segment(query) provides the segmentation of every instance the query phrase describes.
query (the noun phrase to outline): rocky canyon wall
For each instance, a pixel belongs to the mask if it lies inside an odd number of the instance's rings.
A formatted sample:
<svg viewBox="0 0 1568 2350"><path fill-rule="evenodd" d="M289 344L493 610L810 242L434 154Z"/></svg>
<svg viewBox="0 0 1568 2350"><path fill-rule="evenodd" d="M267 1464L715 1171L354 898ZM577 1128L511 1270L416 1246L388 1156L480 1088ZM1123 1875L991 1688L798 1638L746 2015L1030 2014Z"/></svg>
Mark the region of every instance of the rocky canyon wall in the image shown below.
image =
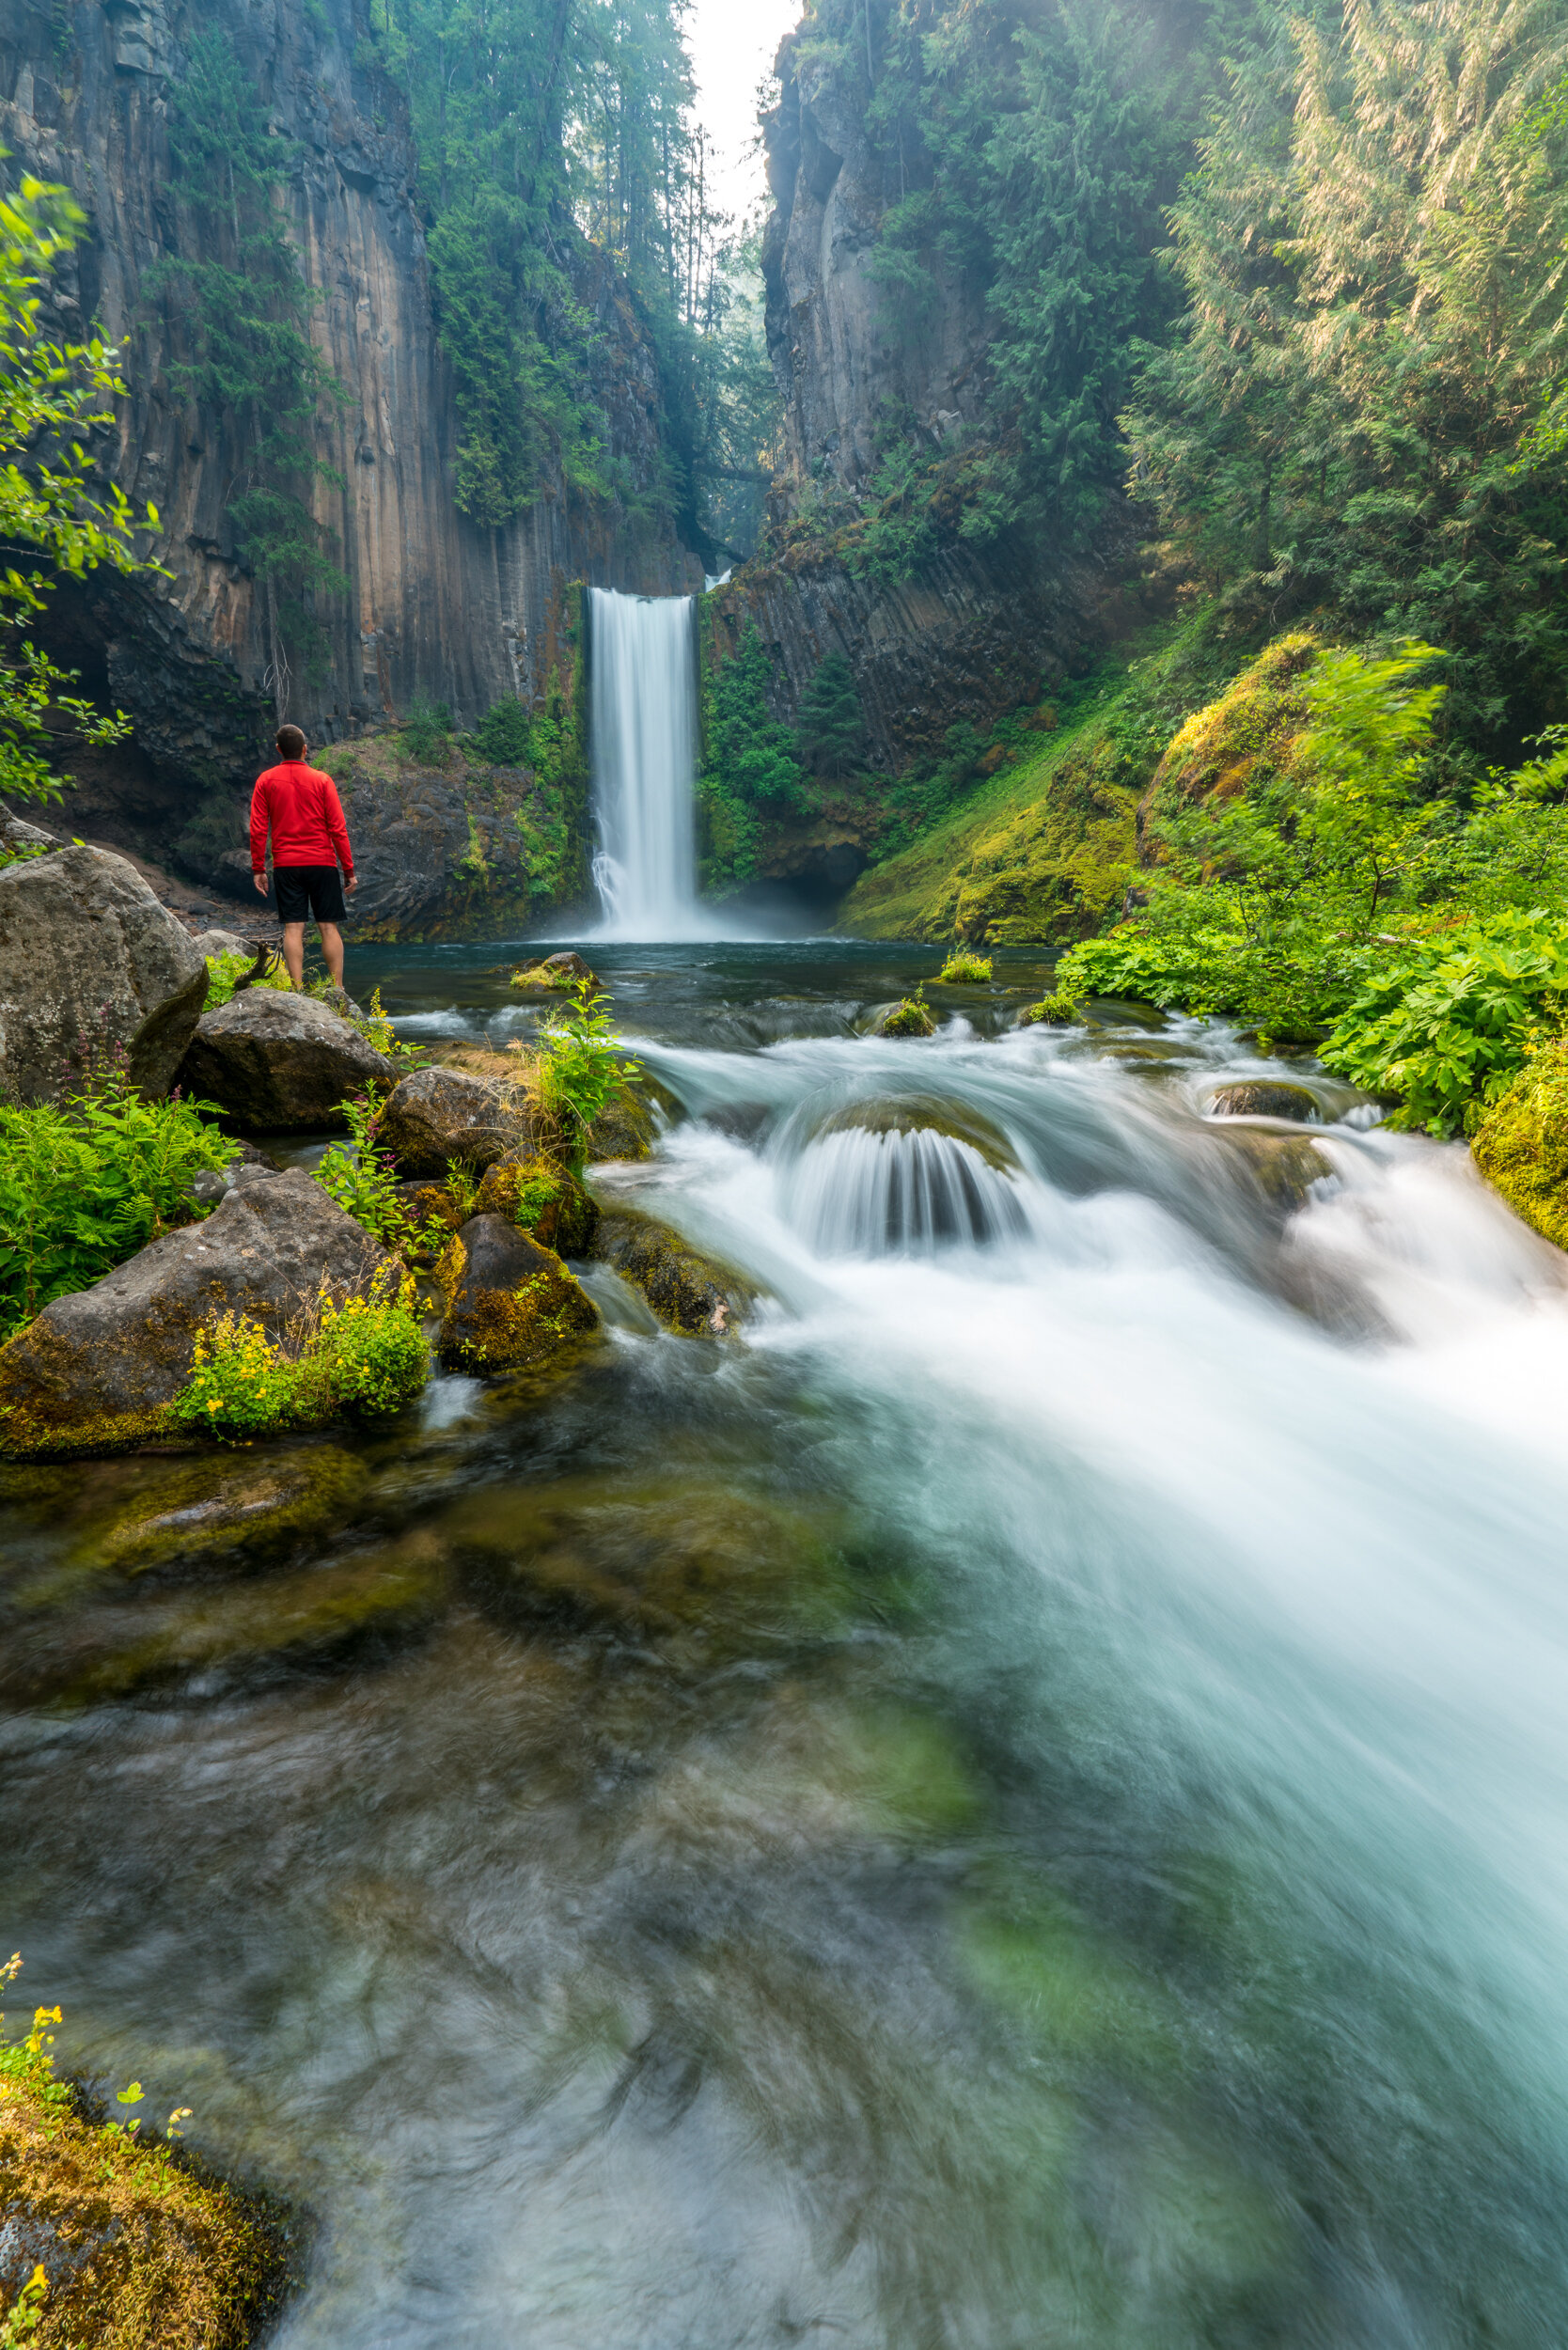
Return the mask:
<svg viewBox="0 0 1568 2350"><path fill-rule="evenodd" d="M328 652L317 677L292 677L288 710L321 743L400 718L417 699L447 703L462 723L510 694L537 697L557 659L565 588L573 579L662 593L700 585L700 568L667 529L635 532L614 508L588 509L549 478L532 508L500 529L478 528L455 509L450 487L456 425L447 370L434 332L405 115L365 37L364 0L0 0L0 141L11 153L8 169L66 183L87 216L87 232L55 290L48 322L65 335L97 321L120 347L130 393L100 454L134 503L155 502L163 527L149 547L168 575L128 583L100 576L61 598L51 628L87 682L133 714L138 751L113 763L77 761L87 809L99 801L156 836L203 796L246 780L274 722L259 599L227 513L245 463L222 418L196 408L170 375L180 329L148 281L158 261L187 249L191 232L170 198L169 95L196 33L226 30L288 159L285 213L314 303L310 329L344 396L325 415L316 507L350 590L319 603ZM601 322L607 356L600 396L609 445L639 481L652 481L659 462L660 402L654 354L612 272L587 262L578 291Z"/></svg>

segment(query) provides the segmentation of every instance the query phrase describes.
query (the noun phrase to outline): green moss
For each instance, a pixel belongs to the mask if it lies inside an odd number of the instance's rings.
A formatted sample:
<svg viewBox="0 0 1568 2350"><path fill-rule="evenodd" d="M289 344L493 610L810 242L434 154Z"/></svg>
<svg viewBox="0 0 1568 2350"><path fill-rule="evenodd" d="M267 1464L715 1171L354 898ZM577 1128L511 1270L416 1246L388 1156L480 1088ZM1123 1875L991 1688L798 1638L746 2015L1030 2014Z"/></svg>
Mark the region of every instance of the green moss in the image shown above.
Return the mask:
<svg viewBox="0 0 1568 2350"><path fill-rule="evenodd" d="M974 984L990 982L993 970L992 958L960 948L949 953L938 976L940 984Z"/></svg>
<svg viewBox="0 0 1568 2350"><path fill-rule="evenodd" d="M934 1017L919 994L904 999L878 1017L875 1031L883 1036L898 1038L924 1038L932 1036L935 1029Z"/></svg>
<svg viewBox="0 0 1568 2350"><path fill-rule="evenodd" d="M441 1328L440 1354L445 1364L479 1375L548 1368L553 1371L569 1367L599 1326L598 1310L555 1253L541 1244L535 1247L540 1268L512 1288L484 1288L469 1283L466 1248L458 1235L438 1270L450 1302Z"/></svg>
<svg viewBox="0 0 1568 2350"><path fill-rule="evenodd" d="M302 1540L328 1534L352 1522L368 1480L368 1468L356 1457L332 1446L305 1445L284 1455L236 1463L231 1455L207 1456L175 1465L159 1463L112 1473L135 1480L133 1488L105 1520L99 1500L92 1530L76 1540L67 1557L71 1571L103 1571L133 1577L177 1568L219 1569L258 1566L288 1553Z"/></svg>
<svg viewBox="0 0 1568 2350"><path fill-rule="evenodd" d="M1049 1025L1071 1025L1080 1017L1080 1008L1072 996L1065 993L1056 993L1025 1009L1019 1013L1016 1026L1023 1026L1039 1024Z"/></svg>
<svg viewBox="0 0 1568 2350"><path fill-rule="evenodd" d="M583 1256L590 1246L600 1211L574 1174L545 1154L495 1161L482 1179L475 1200L475 1213L499 1213L548 1248L563 1256Z"/></svg>
<svg viewBox="0 0 1568 2350"><path fill-rule="evenodd" d="M32 2350L243 2350L274 2307L284 2275L277 2236L258 2204L219 2182L196 2175L151 2123L136 2132L86 2120L69 2087L54 2079L48 2024L61 2020L58 2009L39 2012L27 2041L0 2044L0 2206L24 2240L31 2221L70 2257L48 2262L55 2274L41 2300L36 2330L13 2333L17 2297L0 2302L0 2339L27 2341Z"/></svg>
<svg viewBox="0 0 1568 2350"><path fill-rule="evenodd" d="M1500 1099L1482 1114L1474 1130L1472 1148L1478 1168L1521 1219L1556 1246L1568 1249L1568 1042L1558 1038L1537 1051Z"/></svg>

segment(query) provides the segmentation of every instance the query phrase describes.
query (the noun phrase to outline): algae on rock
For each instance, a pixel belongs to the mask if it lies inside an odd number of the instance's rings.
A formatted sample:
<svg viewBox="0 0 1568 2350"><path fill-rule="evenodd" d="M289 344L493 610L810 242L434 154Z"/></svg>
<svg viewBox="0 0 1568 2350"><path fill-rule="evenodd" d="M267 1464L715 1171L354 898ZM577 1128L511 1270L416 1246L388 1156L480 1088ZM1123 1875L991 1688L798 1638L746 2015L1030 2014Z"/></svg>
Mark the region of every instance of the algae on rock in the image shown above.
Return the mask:
<svg viewBox="0 0 1568 2350"><path fill-rule="evenodd" d="M691 1247L673 1228L635 1208L619 1206L603 1212L592 1251L594 1258L608 1264L639 1288L661 1321L681 1334L697 1337L729 1336L748 1314L757 1292L742 1274Z"/></svg>
<svg viewBox="0 0 1568 2350"><path fill-rule="evenodd" d="M448 1367L481 1374L567 1366L600 1325L599 1312L554 1251L534 1242L500 1214L486 1213L471 1218L454 1237L439 1269L449 1296L438 1340L440 1358Z"/></svg>
<svg viewBox="0 0 1568 2350"><path fill-rule="evenodd" d="M1482 1113L1475 1127L1471 1146L1477 1167L1520 1218L1554 1246L1568 1250L1568 1040L1555 1039L1535 1053L1501 1097Z"/></svg>

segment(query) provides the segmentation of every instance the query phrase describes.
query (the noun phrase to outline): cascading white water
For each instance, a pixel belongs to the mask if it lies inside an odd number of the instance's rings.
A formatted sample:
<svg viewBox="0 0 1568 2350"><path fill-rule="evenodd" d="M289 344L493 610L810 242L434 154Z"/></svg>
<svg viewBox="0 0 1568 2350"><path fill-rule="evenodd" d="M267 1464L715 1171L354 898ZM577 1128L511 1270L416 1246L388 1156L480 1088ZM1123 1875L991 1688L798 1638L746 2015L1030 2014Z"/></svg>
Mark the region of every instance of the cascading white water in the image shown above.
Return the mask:
<svg viewBox="0 0 1568 2350"><path fill-rule="evenodd" d="M1024 1237L1027 1227L1018 1190L1008 1174L990 1166L977 1149L958 1137L926 1130L875 1132L851 1130L821 1136L792 1168L788 1186L790 1219L823 1256L926 1255L946 1243L982 1245Z"/></svg>
<svg viewBox="0 0 1568 2350"><path fill-rule="evenodd" d="M604 911L601 936L641 941L674 941L709 935L712 931L697 901L695 843L696 682L695 598L646 598L596 588L590 590L591 752L598 846L592 874Z"/></svg>

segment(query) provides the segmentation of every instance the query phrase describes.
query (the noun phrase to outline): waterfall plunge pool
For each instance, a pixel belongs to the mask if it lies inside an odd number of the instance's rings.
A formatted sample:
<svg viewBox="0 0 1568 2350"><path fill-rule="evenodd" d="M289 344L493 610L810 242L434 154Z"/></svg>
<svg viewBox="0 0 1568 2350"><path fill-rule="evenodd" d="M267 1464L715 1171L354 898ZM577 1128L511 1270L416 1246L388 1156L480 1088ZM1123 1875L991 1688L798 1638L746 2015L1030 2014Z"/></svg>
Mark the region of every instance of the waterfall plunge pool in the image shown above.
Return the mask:
<svg viewBox="0 0 1568 2350"><path fill-rule="evenodd" d="M1568 1355L1561 1264L1473 1180L1464 1152L1369 1129L1345 1089L1319 1081L1318 1172L1286 1198L1255 1179L1258 1150L1201 1113L1222 1077L1267 1070L1221 1029L1107 1015L1093 1031L1002 1030L1041 974L1002 958L999 989L955 992L930 1042L879 1042L857 1024L933 965L925 950L592 948L652 1067L686 1109L651 1163L602 1177L751 1273L768 1300L739 1345L619 1328L573 1383L541 1399L469 1386L374 1441L300 1443L240 1456L245 1477L297 1480L294 1527L264 1549L151 1541L193 1505L179 1459L8 1472L0 1541L1 1919L34 1998L66 2007L62 2059L196 2107L196 2144L295 2196L314 2217L308 2274L274 2339L287 2350L703 2350L817 2342L865 2350L1543 2350L1568 2338L1562 1942L1568 1785L1560 1419ZM364 952L395 1016L485 1032L508 1018L505 947ZM966 1168L984 1214L929 1210Z"/></svg>

